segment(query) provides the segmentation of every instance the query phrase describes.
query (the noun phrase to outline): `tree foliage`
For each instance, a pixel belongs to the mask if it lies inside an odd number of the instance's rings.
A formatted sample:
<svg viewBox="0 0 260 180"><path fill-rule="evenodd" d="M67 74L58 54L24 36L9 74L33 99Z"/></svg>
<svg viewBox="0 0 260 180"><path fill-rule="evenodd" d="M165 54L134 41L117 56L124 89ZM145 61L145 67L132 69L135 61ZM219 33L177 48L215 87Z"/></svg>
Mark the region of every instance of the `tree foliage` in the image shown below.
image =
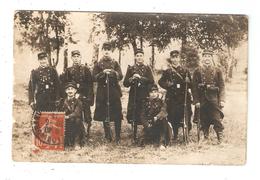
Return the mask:
<svg viewBox="0 0 260 180"><path fill-rule="evenodd" d="M26 45L30 46L32 50L45 51L49 56L49 61L52 66L57 66L59 59L59 54L60 48L65 44L65 40L70 42L75 43L72 38L72 31L68 28L70 22L68 21L67 16L68 12L60 11L16 11L14 18L15 22L15 26L19 31L21 35L21 39L17 39L16 43L20 46ZM56 50L56 62L51 57L51 53ZM68 29L67 33L64 32L67 27Z"/></svg>

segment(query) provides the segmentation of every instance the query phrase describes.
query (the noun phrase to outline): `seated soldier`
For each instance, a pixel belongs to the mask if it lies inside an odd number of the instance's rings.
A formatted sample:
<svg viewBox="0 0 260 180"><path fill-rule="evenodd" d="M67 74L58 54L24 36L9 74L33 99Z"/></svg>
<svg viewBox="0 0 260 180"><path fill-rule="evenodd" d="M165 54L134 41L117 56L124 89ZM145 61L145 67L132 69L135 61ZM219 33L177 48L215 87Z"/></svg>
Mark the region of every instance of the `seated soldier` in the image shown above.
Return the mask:
<svg viewBox="0 0 260 180"><path fill-rule="evenodd" d="M84 145L85 141L85 129L82 120L82 102L78 99L80 98L76 98L77 88L76 83L74 82L68 82L65 87L65 91L67 96L63 101L60 106L59 110L65 112L65 135L64 144L65 148L68 147L73 147L78 143L81 147Z"/></svg>
<svg viewBox="0 0 260 180"><path fill-rule="evenodd" d="M166 148L170 143L171 138L173 134L172 125L168 122L167 117L166 105L163 100L163 99L159 97L161 95L159 94L157 85L153 85L150 90L149 97L147 97L144 101L143 106L141 110L141 121L144 128L143 131L143 136L141 140L142 145L150 143L154 143L159 146L163 148L162 143Z"/></svg>

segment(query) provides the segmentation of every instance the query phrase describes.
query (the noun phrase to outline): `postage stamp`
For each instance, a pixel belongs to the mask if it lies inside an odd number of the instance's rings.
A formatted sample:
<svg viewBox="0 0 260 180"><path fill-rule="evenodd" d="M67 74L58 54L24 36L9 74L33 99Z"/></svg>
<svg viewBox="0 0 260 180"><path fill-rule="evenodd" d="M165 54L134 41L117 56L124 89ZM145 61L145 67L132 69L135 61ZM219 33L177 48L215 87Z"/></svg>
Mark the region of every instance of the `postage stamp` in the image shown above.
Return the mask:
<svg viewBox="0 0 260 180"><path fill-rule="evenodd" d="M32 123L33 139L35 146L41 149L50 150L64 150L64 132L65 128L64 121L65 114L62 112L35 112L33 115L32 119Z"/></svg>

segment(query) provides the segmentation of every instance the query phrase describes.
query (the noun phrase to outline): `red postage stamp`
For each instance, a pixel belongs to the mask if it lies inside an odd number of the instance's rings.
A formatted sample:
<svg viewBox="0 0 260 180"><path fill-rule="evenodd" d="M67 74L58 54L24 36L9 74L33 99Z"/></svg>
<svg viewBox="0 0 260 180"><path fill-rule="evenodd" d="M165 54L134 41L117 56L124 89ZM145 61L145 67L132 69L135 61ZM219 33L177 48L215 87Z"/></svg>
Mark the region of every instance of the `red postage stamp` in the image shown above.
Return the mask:
<svg viewBox="0 0 260 180"><path fill-rule="evenodd" d="M33 117L32 120L32 124L34 139L33 139L35 146L36 146L41 149L48 150L64 150L64 137L65 123L64 118L65 120L65 116L64 112L36 112Z"/></svg>

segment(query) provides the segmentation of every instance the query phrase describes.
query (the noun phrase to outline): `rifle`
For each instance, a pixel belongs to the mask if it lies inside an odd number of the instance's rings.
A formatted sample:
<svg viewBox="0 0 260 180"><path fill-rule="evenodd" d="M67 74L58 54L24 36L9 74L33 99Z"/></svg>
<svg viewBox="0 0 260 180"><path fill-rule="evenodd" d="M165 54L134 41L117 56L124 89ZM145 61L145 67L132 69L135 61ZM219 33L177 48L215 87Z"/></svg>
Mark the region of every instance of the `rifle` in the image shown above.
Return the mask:
<svg viewBox="0 0 260 180"><path fill-rule="evenodd" d="M200 107L195 107L194 119L196 119L196 122L194 123L197 123L197 140L199 144L200 138L201 127L200 112Z"/></svg>
<svg viewBox="0 0 260 180"><path fill-rule="evenodd" d="M110 102L109 93L110 95L109 88L110 88L109 85L110 87L109 76L107 72L106 76L107 90L107 104L106 102L107 108L107 115L105 121L105 122L109 123L110 121Z"/></svg>
<svg viewBox="0 0 260 180"><path fill-rule="evenodd" d="M188 123L187 118L187 99L188 83L188 73L186 72L185 82L185 86L184 101L184 110L183 125L183 137L184 143L188 143L188 128L187 121Z"/></svg>
<svg viewBox="0 0 260 180"><path fill-rule="evenodd" d="M134 80L134 99L133 108L134 106L133 113L132 122L131 124L133 132L133 138L136 143L137 137L137 129L136 114L136 102L137 86L137 80Z"/></svg>

